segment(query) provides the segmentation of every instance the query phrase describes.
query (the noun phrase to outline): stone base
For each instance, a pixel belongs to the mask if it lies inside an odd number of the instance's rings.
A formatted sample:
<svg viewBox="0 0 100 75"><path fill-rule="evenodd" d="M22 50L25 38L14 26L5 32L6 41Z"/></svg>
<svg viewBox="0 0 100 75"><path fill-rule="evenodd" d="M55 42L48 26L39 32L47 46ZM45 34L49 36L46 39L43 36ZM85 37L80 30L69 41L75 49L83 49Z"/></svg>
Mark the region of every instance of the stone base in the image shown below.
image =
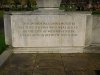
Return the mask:
<svg viewBox="0 0 100 75"><path fill-rule="evenodd" d="M70 47L66 47L68 48L65 47L63 48L13 48L13 52L16 53L100 53L100 50L96 49L98 48L90 48L92 47L88 48L78 47L72 47L74 48Z"/></svg>

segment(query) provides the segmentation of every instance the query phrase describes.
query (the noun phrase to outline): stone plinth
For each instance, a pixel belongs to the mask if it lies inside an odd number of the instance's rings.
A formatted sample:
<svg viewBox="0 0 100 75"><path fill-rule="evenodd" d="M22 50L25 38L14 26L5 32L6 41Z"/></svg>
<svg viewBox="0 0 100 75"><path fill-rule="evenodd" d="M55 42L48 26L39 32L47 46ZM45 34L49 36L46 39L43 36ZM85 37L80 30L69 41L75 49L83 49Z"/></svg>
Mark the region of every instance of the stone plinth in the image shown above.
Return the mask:
<svg viewBox="0 0 100 75"><path fill-rule="evenodd" d="M94 16L93 21L93 33L92 40L93 40L92 44L95 45L100 46L100 34L99 36L100 32L100 15L94 15L93 18Z"/></svg>
<svg viewBox="0 0 100 75"><path fill-rule="evenodd" d="M34 15L34 13L29 15L24 15L26 14L21 15L12 13L14 14L11 16L11 20L12 36L12 41L13 39L12 43L13 47L65 47L72 46L70 47L77 46L85 46L85 42L86 28L86 22L87 16L83 14L74 13L72 14L73 13L66 14L68 13L64 14L54 14L56 13L50 14L42 14Z"/></svg>
<svg viewBox="0 0 100 75"><path fill-rule="evenodd" d="M44 53L49 51L50 52L62 53L73 52L83 52L83 48L90 45L92 41L91 42L92 24L92 18L90 14L89 13L81 12L66 12L68 13L58 10L44 9L43 11L40 9L33 12L13 12L8 14L6 13L9 17L8 19L6 15L5 18L5 22L11 21L10 22L9 24L5 23L5 27L6 29L5 33L10 33L9 38L7 38L8 36L6 38L7 41L6 42L14 47L34 48L31 50L32 49L25 50L27 49L22 50L21 52L25 53L30 52L30 53L36 51L34 52L39 52ZM19 50L14 50L15 53L20 53ZM8 29L7 31L7 27L11 27Z"/></svg>
<svg viewBox="0 0 100 75"><path fill-rule="evenodd" d="M61 0L36 0L37 4L38 7L42 7L46 8L50 7L48 8L52 8L57 7L55 8L60 7Z"/></svg>

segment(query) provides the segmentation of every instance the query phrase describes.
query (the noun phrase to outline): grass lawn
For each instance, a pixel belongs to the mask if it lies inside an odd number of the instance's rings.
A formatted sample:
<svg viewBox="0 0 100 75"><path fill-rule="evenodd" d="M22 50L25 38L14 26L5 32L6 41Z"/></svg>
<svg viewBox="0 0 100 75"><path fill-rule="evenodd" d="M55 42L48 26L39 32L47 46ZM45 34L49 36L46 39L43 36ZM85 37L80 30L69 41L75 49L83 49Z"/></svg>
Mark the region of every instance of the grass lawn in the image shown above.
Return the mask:
<svg viewBox="0 0 100 75"><path fill-rule="evenodd" d="M0 11L0 18L3 17L3 11Z"/></svg>
<svg viewBox="0 0 100 75"><path fill-rule="evenodd" d="M0 55L7 47L5 43L5 40L3 32L0 32Z"/></svg>
<svg viewBox="0 0 100 75"><path fill-rule="evenodd" d="M4 37L3 29L2 28L0 28L0 55L7 47L5 43L5 37ZM3 17L3 11L0 11L0 18L2 18ZM1 20L0 20L1 21ZM0 22L1 23L1 22ZM0 24L1 25L1 24Z"/></svg>

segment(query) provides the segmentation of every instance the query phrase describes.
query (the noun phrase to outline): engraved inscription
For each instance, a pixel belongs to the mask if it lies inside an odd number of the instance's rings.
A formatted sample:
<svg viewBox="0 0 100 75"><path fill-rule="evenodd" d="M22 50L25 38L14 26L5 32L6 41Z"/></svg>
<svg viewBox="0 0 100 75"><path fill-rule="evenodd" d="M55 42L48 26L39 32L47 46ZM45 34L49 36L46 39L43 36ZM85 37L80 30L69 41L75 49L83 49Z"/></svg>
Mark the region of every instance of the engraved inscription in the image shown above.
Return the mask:
<svg viewBox="0 0 100 75"><path fill-rule="evenodd" d="M12 32L12 37L13 43L12 43L14 47L53 47L70 46L84 46L85 44L85 33L86 21L86 17L83 15L78 15L80 14L76 15L72 14L73 15L13 15L11 20L12 31L13 33Z"/></svg>
<svg viewBox="0 0 100 75"><path fill-rule="evenodd" d="M26 22L28 23L23 23L23 25L17 25L18 30L19 28L18 32L20 33L19 36L23 37L24 36L28 37L37 36L41 36L45 37L48 36L46 37L51 36L49 37L54 36L70 36L68 37L73 36L77 36L77 31L78 27L79 26L75 25L75 22L71 22L67 23L66 21L66 23L62 22L61 23L57 22L59 23L55 23L41 22L35 23L29 22L31 23Z"/></svg>

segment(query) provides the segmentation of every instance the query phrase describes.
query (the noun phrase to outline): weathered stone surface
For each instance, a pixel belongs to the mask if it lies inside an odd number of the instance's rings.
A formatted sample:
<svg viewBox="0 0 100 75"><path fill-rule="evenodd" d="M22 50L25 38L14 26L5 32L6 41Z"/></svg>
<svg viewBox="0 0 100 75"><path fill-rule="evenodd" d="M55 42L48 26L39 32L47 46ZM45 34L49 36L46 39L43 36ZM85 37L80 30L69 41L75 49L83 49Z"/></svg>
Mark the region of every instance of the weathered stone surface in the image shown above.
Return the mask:
<svg viewBox="0 0 100 75"><path fill-rule="evenodd" d="M93 39L92 43L95 45L100 46L100 38L99 40L100 36L99 34L100 32L100 15L94 15L93 18L93 28L92 41Z"/></svg>
<svg viewBox="0 0 100 75"><path fill-rule="evenodd" d="M64 59L63 57L63 61L65 68L65 70L89 70L87 69L91 68L89 63L87 59L85 58L86 59L74 57L65 57ZM90 67L87 67L88 66Z"/></svg>
<svg viewBox="0 0 100 75"><path fill-rule="evenodd" d="M5 38L5 42L7 45L11 45L12 43L12 36L11 29L12 31L11 26L11 16L6 14L4 16L4 26Z"/></svg>
<svg viewBox="0 0 100 75"><path fill-rule="evenodd" d="M5 64L6 67L3 69L8 70L10 69L11 70L17 70L15 69L19 70L23 70L21 69L26 70L32 70L34 67L35 66L36 54L15 54L17 55L12 55L12 58L9 58L8 60Z"/></svg>
<svg viewBox="0 0 100 75"><path fill-rule="evenodd" d="M46 54L42 53L44 54L39 54L37 57L36 61L36 65L37 69L38 67L42 68L40 67L51 68L62 68L63 66L63 65L60 54Z"/></svg>
<svg viewBox="0 0 100 75"><path fill-rule="evenodd" d="M33 75L66 75L63 69L61 68L37 68L39 69L35 69L33 72Z"/></svg>
<svg viewBox="0 0 100 75"><path fill-rule="evenodd" d="M55 59L58 60L56 59L61 60L61 55L56 53L50 53L52 54L48 53L41 53L43 54L39 54L37 57L37 59Z"/></svg>
<svg viewBox="0 0 100 75"><path fill-rule="evenodd" d="M37 4L38 7L51 8L56 7L60 7L61 1L62 0L36 0Z"/></svg>
<svg viewBox="0 0 100 75"><path fill-rule="evenodd" d="M12 35L12 41L13 39L12 43L13 47L59 47L72 46L70 47L75 46L85 46L85 36L86 30L85 32L86 26L86 18L87 16L83 14L73 13L74 14L70 13L69 14L59 15L51 15L53 14L49 15L48 14L46 15L33 15L35 14L31 15L12 15L11 18Z"/></svg>
<svg viewBox="0 0 100 75"><path fill-rule="evenodd" d="M73 70L75 71L66 71L66 75L96 75L96 73L95 72L90 70L91 71L82 70L84 71L80 70L79 71Z"/></svg>
<svg viewBox="0 0 100 75"><path fill-rule="evenodd" d="M37 62L37 65L35 66L40 67L63 67L62 61L54 59L40 59L42 60L37 60L36 64Z"/></svg>
<svg viewBox="0 0 100 75"><path fill-rule="evenodd" d="M100 70L100 54L14 54L14 56L13 54L1 68L0 66L0 75L96 75L96 70ZM33 62L31 64L30 61L36 61L35 63ZM26 62L25 63L23 62L22 64L22 60ZM20 63L21 62L20 66L19 64L18 66L18 62ZM53 55L54 57L54 58L52 57ZM36 59L33 58L36 57ZM15 62L16 59L16 64ZM27 62L27 61L29 61L29 62Z"/></svg>

